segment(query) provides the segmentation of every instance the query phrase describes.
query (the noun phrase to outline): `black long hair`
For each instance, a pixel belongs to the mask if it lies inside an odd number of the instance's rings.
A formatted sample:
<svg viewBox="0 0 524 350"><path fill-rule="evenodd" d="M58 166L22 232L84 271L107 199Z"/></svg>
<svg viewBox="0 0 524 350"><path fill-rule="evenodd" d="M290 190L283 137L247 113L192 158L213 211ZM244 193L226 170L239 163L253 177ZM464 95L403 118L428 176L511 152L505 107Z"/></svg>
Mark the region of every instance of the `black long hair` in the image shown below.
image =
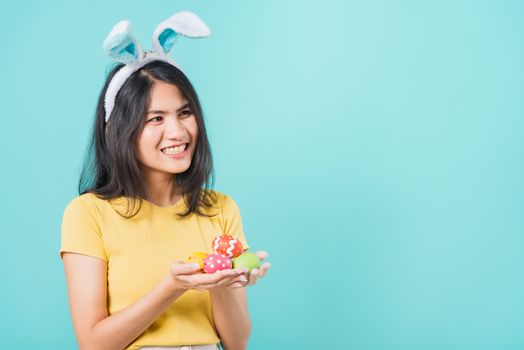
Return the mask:
<svg viewBox="0 0 524 350"><path fill-rule="evenodd" d="M78 194L93 193L103 199L111 199L123 196L128 199L128 215L131 201L134 209L138 200L139 208L130 216L119 214L128 218L138 213L146 196L143 179L136 153L136 143L144 127L144 117L147 112L151 89L156 79L176 85L187 100L196 119L198 128L197 142L190 167L184 173L174 174L177 188L182 193L188 209L182 213L176 213L181 217L186 217L193 213L208 216L202 208L211 208L216 199L216 193L211 190L214 180L212 156L203 118L203 112L197 94L189 80L181 70L166 62L154 60L132 74L124 83L116 96L114 107L107 124L105 120L104 98L110 81L123 64L116 65L109 73L98 99L94 122L78 185Z"/></svg>

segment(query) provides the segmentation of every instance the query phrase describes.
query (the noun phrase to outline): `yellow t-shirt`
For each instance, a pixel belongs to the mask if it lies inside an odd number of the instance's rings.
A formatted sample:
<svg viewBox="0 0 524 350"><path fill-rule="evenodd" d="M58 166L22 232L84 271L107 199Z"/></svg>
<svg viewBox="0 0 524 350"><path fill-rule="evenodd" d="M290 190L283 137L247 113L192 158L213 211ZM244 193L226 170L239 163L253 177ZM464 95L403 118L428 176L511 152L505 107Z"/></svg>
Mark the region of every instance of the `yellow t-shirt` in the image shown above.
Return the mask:
<svg viewBox="0 0 524 350"><path fill-rule="evenodd" d="M230 197L217 191L213 191L218 195L214 210L208 209L207 213L219 213L214 217L204 217L194 214L184 219L180 219L174 214L187 209L184 199L169 207L161 207L144 200L139 213L130 219L120 216L114 209L126 214L127 200L123 197L105 201L90 192L76 197L65 208L62 221L60 258L63 252L74 252L99 258L107 262L108 294L107 305L109 316L130 305L153 289L168 274L171 263L175 260L185 260L191 253L199 251L212 253L212 238L222 234L233 235L240 240L245 250L249 248L243 230L239 207ZM125 349L138 349L142 346L167 346L190 345L218 343L219 339L213 321L209 292L205 291L189 290L180 297L143 333Z"/></svg>

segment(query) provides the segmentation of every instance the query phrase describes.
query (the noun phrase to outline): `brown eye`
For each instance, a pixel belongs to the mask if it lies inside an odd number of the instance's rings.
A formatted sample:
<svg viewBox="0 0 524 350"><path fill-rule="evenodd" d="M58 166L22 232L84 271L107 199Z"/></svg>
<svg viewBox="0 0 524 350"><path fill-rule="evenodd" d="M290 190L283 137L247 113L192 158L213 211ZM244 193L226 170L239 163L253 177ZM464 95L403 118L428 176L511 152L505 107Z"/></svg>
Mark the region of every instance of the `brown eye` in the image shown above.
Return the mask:
<svg viewBox="0 0 524 350"><path fill-rule="evenodd" d="M179 114L184 117L189 117L191 114L192 116L192 114L191 110L188 109L183 111Z"/></svg>
<svg viewBox="0 0 524 350"><path fill-rule="evenodd" d="M159 118L163 118L161 116L157 116L155 117L150 119L149 121L159 121L162 119L158 120L156 119Z"/></svg>

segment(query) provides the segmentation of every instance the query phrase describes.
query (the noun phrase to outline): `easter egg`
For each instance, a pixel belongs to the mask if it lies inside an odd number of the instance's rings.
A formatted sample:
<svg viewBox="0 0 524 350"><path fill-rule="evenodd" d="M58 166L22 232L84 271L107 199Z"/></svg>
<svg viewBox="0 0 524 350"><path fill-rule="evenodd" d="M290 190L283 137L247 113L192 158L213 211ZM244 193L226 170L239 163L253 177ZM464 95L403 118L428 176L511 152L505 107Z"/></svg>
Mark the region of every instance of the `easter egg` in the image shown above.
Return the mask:
<svg viewBox="0 0 524 350"><path fill-rule="evenodd" d="M207 257L204 262L204 266L203 268L205 273L214 273L221 270L227 269L231 269L232 265L232 262L226 255L214 253L207 256Z"/></svg>
<svg viewBox="0 0 524 350"><path fill-rule="evenodd" d="M242 254L243 248L242 244L237 238L230 235L222 235L217 237L213 240L212 247L214 252L219 254L223 254L230 258L234 258Z"/></svg>
<svg viewBox="0 0 524 350"><path fill-rule="evenodd" d="M259 269L261 264L260 260L256 254L247 252L233 259L233 268L238 268L239 269L246 268L250 271L255 268Z"/></svg>
<svg viewBox="0 0 524 350"><path fill-rule="evenodd" d="M208 253L202 252L194 252L187 258L187 262L192 263L196 262L197 263L199 264L200 268L200 270L202 270L204 266L204 262L208 255Z"/></svg>

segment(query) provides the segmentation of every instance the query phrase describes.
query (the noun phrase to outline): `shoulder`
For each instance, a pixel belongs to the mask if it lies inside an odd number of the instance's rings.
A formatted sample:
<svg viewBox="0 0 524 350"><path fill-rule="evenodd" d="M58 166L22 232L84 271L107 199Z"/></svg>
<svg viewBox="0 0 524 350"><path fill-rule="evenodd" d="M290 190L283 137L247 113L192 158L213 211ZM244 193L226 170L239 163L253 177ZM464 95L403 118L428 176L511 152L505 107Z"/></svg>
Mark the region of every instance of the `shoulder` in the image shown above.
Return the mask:
<svg viewBox="0 0 524 350"><path fill-rule="evenodd" d="M86 193L79 195L71 199L66 206L67 207L76 207L81 206L96 205L98 201L99 202L104 200L91 193Z"/></svg>
<svg viewBox="0 0 524 350"><path fill-rule="evenodd" d="M93 193L84 193L73 198L68 202L65 208L64 212L69 213L98 214L102 209L106 204L107 206L106 200L98 197Z"/></svg>
<svg viewBox="0 0 524 350"><path fill-rule="evenodd" d="M210 199L210 200L213 205L213 207L223 209L232 206L236 206L236 203L234 199L229 195L223 192L222 192L215 190L207 190L206 193Z"/></svg>
<svg viewBox="0 0 524 350"><path fill-rule="evenodd" d="M235 200L229 195L223 192L215 190L206 190L207 194L210 201L215 214L217 210L221 217L227 219L228 217L235 216L239 214L239 209L237 204Z"/></svg>

